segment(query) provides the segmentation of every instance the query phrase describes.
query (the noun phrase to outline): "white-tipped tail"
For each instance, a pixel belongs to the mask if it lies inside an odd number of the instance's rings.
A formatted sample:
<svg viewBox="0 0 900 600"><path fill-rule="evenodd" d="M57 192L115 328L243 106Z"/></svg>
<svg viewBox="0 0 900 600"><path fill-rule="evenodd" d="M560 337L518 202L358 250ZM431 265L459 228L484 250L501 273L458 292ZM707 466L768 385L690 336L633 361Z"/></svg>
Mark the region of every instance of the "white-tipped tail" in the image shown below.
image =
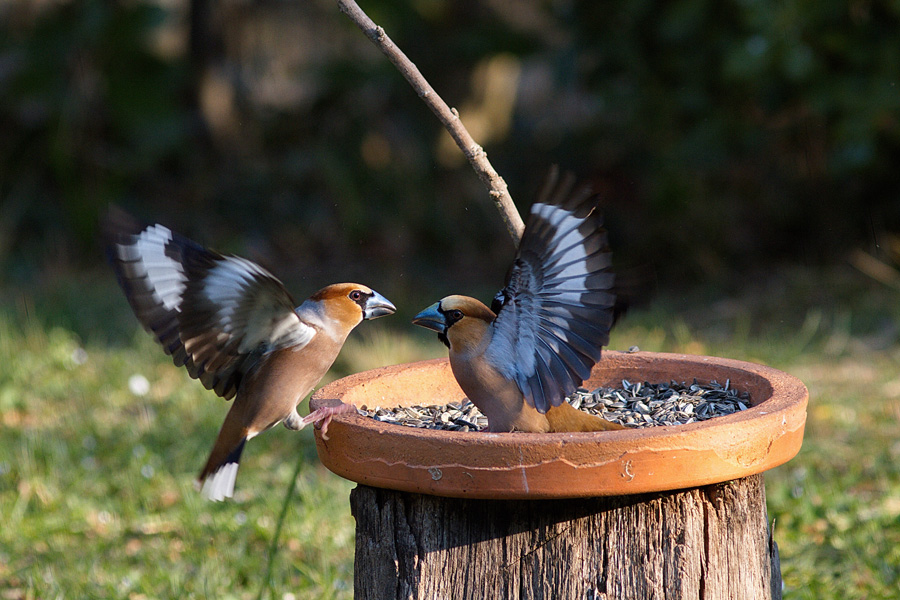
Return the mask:
<svg viewBox="0 0 900 600"><path fill-rule="evenodd" d="M204 480L201 490L201 494L206 498L213 501L220 501L233 496L234 489L238 468L238 462L229 462L223 465L208 477Z"/></svg>

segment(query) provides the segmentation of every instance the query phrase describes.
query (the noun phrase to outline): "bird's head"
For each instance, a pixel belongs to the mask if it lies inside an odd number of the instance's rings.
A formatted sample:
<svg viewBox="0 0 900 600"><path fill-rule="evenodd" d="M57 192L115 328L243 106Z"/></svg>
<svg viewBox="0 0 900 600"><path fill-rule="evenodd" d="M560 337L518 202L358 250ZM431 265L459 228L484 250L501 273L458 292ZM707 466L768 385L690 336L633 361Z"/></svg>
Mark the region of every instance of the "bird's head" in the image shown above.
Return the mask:
<svg viewBox="0 0 900 600"><path fill-rule="evenodd" d="M486 329L494 320L496 316L488 307L481 302L473 298L459 295L454 295L446 297L417 314L412 323L437 332L440 340L451 349L456 349L471 345L477 345L482 339Z"/></svg>
<svg viewBox="0 0 900 600"><path fill-rule="evenodd" d="M310 297L309 301L318 304L331 320L337 321L350 330L362 321L376 318L394 313L396 309L392 303L379 293L364 285L353 283L340 283L327 286Z"/></svg>

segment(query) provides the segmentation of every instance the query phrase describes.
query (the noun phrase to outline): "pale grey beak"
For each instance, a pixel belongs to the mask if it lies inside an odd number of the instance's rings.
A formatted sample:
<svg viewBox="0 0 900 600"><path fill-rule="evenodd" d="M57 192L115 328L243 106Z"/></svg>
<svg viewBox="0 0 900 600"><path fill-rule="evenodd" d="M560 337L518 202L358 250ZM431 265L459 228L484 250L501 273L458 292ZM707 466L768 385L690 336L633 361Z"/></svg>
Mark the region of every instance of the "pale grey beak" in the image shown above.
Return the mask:
<svg viewBox="0 0 900 600"><path fill-rule="evenodd" d="M372 290L372 295L366 300L363 315L364 320L372 319L392 314L396 312L396 307L388 300L383 296Z"/></svg>

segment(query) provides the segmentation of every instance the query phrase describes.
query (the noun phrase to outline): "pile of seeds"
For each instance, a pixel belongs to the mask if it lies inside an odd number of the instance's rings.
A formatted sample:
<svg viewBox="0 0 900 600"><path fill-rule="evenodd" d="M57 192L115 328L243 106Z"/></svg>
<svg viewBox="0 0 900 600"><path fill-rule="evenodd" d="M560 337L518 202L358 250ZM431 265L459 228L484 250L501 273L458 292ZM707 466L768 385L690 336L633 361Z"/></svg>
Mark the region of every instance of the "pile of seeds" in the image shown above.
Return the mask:
<svg viewBox="0 0 900 600"><path fill-rule="evenodd" d="M357 410L360 414L371 417L379 421L418 428L454 431L478 431L487 427L487 419L473 403L466 398L459 402L452 402L445 405L419 405L408 407L396 407L391 409L379 408L369 409L365 406Z"/></svg>
<svg viewBox="0 0 900 600"><path fill-rule="evenodd" d="M708 384L670 382L666 383L632 383L624 379L620 388L598 388L592 391L580 387L568 400L574 407L630 428L686 424L748 409L749 393L736 391L727 379L724 385L714 381ZM487 419L467 398L460 402L452 402L446 405L421 405L408 407L359 409L359 413L383 422L419 428L455 431L477 431L487 427Z"/></svg>
<svg viewBox="0 0 900 600"><path fill-rule="evenodd" d="M715 381L708 384L699 384L695 381L691 384L673 382L653 384L623 380L621 388L599 388L591 392L581 388L567 400L577 408L629 427L640 427L687 424L748 409L750 394L732 389L728 379L723 386Z"/></svg>

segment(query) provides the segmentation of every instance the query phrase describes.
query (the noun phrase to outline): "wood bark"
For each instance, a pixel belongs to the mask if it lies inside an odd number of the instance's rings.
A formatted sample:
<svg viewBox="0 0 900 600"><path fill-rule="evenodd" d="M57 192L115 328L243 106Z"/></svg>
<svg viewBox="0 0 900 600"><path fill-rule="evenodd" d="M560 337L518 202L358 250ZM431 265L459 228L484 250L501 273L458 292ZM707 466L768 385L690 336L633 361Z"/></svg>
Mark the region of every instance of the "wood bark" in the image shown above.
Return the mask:
<svg viewBox="0 0 900 600"><path fill-rule="evenodd" d="M738 480L689 490L633 496L566 500L509 501L444 498L359 486L351 494L351 508L356 521L355 600L500 598L507 599L628 599L781 599L781 578L777 546L772 539L766 511L764 483L761 474Z"/></svg>

